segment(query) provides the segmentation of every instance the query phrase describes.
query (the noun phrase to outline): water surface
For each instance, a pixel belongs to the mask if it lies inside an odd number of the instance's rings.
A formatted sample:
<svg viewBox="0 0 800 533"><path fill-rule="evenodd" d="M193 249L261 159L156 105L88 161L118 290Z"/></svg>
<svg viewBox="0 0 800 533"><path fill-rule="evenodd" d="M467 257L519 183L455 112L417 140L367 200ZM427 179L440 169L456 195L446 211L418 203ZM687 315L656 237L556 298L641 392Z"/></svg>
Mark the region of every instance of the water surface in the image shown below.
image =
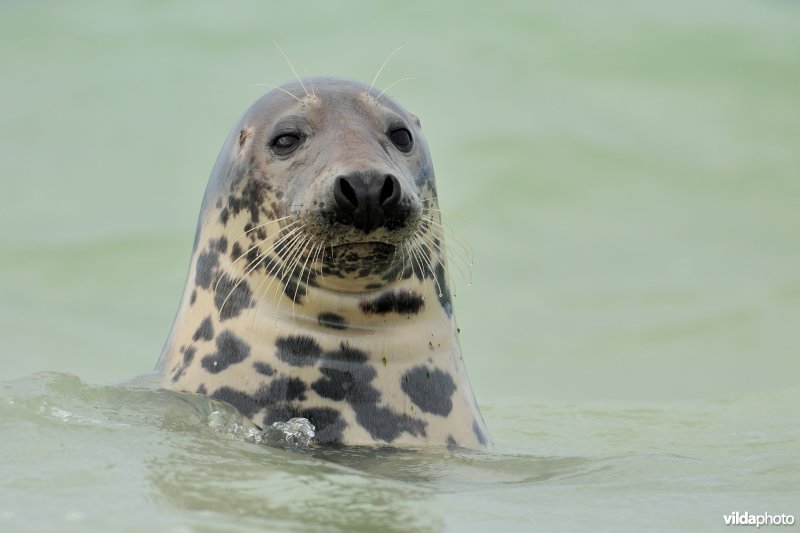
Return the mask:
<svg viewBox="0 0 800 533"><path fill-rule="evenodd" d="M0 3L0 199L0 450L0 530L221 530L226 528L296 530L723 530L723 513L800 513L798 338L800 319L800 6L790 1L647 2L618 0L579 7L560 2L506 2L472 5L420 2L393 5L305 2L303 7L255 2L38 1ZM236 432L237 415L202 398L119 384L151 371L165 340L183 287L196 218L208 174L229 128L256 96L293 76L272 42L279 41L303 75L335 75L371 80L386 57L402 45L376 83L382 87L410 76L389 91L424 122L447 222L476 251L471 286L459 280L455 305L469 374L496 447L491 454L426 450L286 450L249 443ZM209 415L221 408L231 424L220 428Z"/></svg>

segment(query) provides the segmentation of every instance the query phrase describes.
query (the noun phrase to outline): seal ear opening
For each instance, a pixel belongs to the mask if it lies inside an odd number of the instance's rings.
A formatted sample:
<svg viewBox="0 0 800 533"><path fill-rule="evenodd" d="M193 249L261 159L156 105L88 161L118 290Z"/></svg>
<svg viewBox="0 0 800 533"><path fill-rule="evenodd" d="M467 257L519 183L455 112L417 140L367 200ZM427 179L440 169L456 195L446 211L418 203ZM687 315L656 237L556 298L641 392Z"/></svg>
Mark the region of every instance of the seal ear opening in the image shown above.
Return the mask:
<svg viewBox="0 0 800 533"><path fill-rule="evenodd" d="M240 132L239 137L239 145L240 151L246 143L252 132L252 127L248 127L243 128Z"/></svg>

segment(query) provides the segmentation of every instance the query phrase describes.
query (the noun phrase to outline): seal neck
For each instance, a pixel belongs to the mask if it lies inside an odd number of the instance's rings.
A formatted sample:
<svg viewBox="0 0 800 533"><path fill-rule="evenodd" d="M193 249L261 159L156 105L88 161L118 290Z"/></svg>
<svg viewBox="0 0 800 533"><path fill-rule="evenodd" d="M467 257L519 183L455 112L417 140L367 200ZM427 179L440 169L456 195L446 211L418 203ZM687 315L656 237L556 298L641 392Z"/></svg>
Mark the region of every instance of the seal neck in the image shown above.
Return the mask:
<svg viewBox="0 0 800 533"><path fill-rule="evenodd" d="M435 287L429 279L421 281L414 277L360 292L336 290L326 286L306 287L302 298L291 299L283 293L259 300L253 310L257 316L263 317L262 322L306 328L314 327L344 336L366 334L370 332L418 327L419 323L438 324L449 322L450 318L446 309L442 307Z"/></svg>

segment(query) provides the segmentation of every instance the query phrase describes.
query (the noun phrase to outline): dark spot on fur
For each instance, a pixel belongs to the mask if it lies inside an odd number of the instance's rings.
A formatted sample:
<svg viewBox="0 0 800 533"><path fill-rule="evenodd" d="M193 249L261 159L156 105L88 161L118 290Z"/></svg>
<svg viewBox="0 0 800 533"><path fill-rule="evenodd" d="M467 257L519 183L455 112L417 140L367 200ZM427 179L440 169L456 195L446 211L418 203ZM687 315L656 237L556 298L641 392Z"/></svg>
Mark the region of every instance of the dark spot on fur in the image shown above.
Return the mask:
<svg viewBox="0 0 800 533"><path fill-rule="evenodd" d="M215 240L213 239L209 241L209 248L219 253L223 254L227 252L228 242L226 236L221 236L220 238Z"/></svg>
<svg viewBox="0 0 800 533"><path fill-rule="evenodd" d="M314 365L320 356L322 351L318 343L311 337L298 335L278 338L275 343L277 348L276 357L281 360L291 365L300 367Z"/></svg>
<svg viewBox="0 0 800 533"><path fill-rule="evenodd" d="M229 209L225 206L220 212L219 218L223 225L224 226L226 225L229 219L230 213Z"/></svg>
<svg viewBox="0 0 800 533"><path fill-rule="evenodd" d="M356 419L360 425L366 429L374 439L390 442L397 438L402 432L407 432L414 436L426 435L426 424L423 420L411 417L405 414L399 414L389 408L370 404L353 405L356 415Z"/></svg>
<svg viewBox="0 0 800 533"><path fill-rule="evenodd" d="M196 265L195 283L203 289L209 289L213 281L216 276L218 264L218 254L210 251L204 251L199 254Z"/></svg>
<svg viewBox="0 0 800 533"><path fill-rule="evenodd" d="M270 364L261 362L257 362L253 364L254 369L260 374L267 376L273 376L276 372L274 368Z"/></svg>
<svg viewBox="0 0 800 533"><path fill-rule="evenodd" d="M336 401L341 401L347 399L349 403L355 401L377 401L379 394L377 390L367 384L374 378L374 370L369 367L364 371L325 367L320 369L324 377L319 379L312 384L311 388L321 396Z"/></svg>
<svg viewBox="0 0 800 533"><path fill-rule="evenodd" d="M264 418L263 427L268 427L275 422L285 422L292 418L299 416L299 412L297 408L287 403L283 403L279 404L268 406L267 412Z"/></svg>
<svg viewBox="0 0 800 533"><path fill-rule="evenodd" d="M296 278L292 277L285 283L284 290L284 294L289 298L296 304L302 305L302 299L306 294L307 292L304 284L297 281Z"/></svg>
<svg viewBox="0 0 800 533"><path fill-rule="evenodd" d="M248 283L244 280L237 280L226 275L223 275L220 280L215 293L214 300L215 305L219 311L219 316L221 321L238 316L243 310L254 306L255 304L252 298L252 293Z"/></svg>
<svg viewBox="0 0 800 533"><path fill-rule="evenodd" d="M191 294L190 299L190 305L192 305L195 303L197 295L197 293L196 289L194 289Z"/></svg>
<svg viewBox="0 0 800 533"><path fill-rule="evenodd" d="M300 379L296 377L279 377L271 382L263 392L263 398L270 403L297 401L301 401L306 399L304 394L307 388L304 382Z"/></svg>
<svg viewBox="0 0 800 533"><path fill-rule="evenodd" d="M347 424L342 418L339 411L331 408L323 407L311 408L300 411L299 415L309 420L315 426L315 441L322 443L339 443L342 439L342 434Z"/></svg>
<svg viewBox="0 0 800 533"><path fill-rule="evenodd" d="M176 370L172 378L172 382L177 382L182 376L193 360L196 353L196 348L190 345L191 346L184 348L183 346L180 351L183 353L183 361Z"/></svg>
<svg viewBox="0 0 800 533"><path fill-rule="evenodd" d="M250 179L243 186L239 195L231 194L228 198L228 206L234 216L244 210L248 211L250 215L250 223L258 223L259 219L259 209L263 201L263 184L260 180Z"/></svg>
<svg viewBox="0 0 800 533"><path fill-rule="evenodd" d="M441 416L446 416L452 411L452 402L451 397L457 386L449 374L438 369L429 369L423 366L419 366L411 369L404 374L401 380L401 388L409 397L413 403L423 411Z"/></svg>
<svg viewBox="0 0 800 533"><path fill-rule="evenodd" d="M260 259L259 257L261 253L259 247L250 247L245 254L246 259L248 267L255 266L257 269L257 263Z"/></svg>
<svg viewBox="0 0 800 533"><path fill-rule="evenodd" d="M275 421L285 421L289 419L280 417L285 414L297 412L291 402L305 400L306 385L298 378L281 377L261 387L252 395L227 387L222 387L215 392L212 397L226 402L232 405L243 415L250 418L263 408L267 408L269 417L269 413L273 413L275 418L266 423L268 425Z"/></svg>
<svg viewBox="0 0 800 533"><path fill-rule="evenodd" d="M204 357L201 364L206 369L212 373L218 373L232 365L240 363L250 355L250 346L231 332L225 329L217 338L216 341L217 351Z"/></svg>
<svg viewBox="0 0 800 533"><path fill-rule="evenodd" d="M404 432L417 436L426 434L426 421L393 411L391 408L380 405L381 393L371 383L377 375L376 369L363 363L368 362L368 354L343 342L337 350L323 351L318 343L310 336L289 336L276 339L276 358L294 366L310 366L318 364L322 377L311 384L311 389L321 397L337 401L346 401L354 410L357 423L366 429L373 439L390 442ZM294 405L283 401L269 406L264 421L265 425L302 415ZM320 437L320 441L337 441L345 425L337 414L337 422L333 422L327 437L324 432Z"/></svg>
<svg viewBox="0 0 800 533"><path fill-rule="evenodd" d="M211 316L208 316L201 324L194 334L192 338L193 341L203 340L208 341L212 340L214 335L213 327L211 319Z"/></svg>
<svg viewBox="0 0 800 533"><path fill-rule="evenodd" d="M338 350L326 351L322 356L323 360L341 361L353 363L363 363L367 362L369 358L367 353L358 349L350 347L348 343L342 342Z"/></svg>
<svg viewBox="0 0 800 533"><path fill-rule="evenodd" d="M384 286L382 285L384 284L376 283L369 283L371 284L367 284L365 287L366 290L372 290L379 289Z"/></svg>
<svg viewBox="0 0 800 533"><path fill-rule="evenodd" d="M255 398L243 392L235 390L229 387L221 387L213 393L211 397L218 400L223 401L233 406L244 416L250 417L262 408L258 403Z"/></svg>
<svg viewBox="0 0 800 533"><path fill-rule="evenodd" d="M476 437L480 444L484 446L488 444L488 440L480 428L476 420L473 421L472 429Z"/></svg>
<svg viewBox="0 0 800 533"><path fill-rule="evenodd" d="M365 300L360 303L360 307L365 314L378 314L382 315L392 312L400 314L417 314L424 306L424 301L422 297L413 291L405 290L398 290L396 291L388 291L373 300Z"/></svg>
<svg viewBox="0 0 800 533"><path fill-rule="evenodd" d="M452 450L458 448L459 446L457 442L452 435L449 435L446 441L446 443L448 450Z"/></svg>
<svg viewBox="0 0 800 533"><path fill-rule="evenodd" d="M415 436L424 435L426 423L422 420L398 413L387 407L379 405L381 392L370 384L376 376L376 370L371 366L339 359L324 359L319 370L324 376L312 384L311 388L321 396L336 401L346 401L353 409L356 415L356 421L369 432L373 439L391 442L405 431Z"/></svg>
<svg viewBox="0 0 800 533"><path fill-rule="evenodd" d="M340 315L333 313L327 312L318 314L318 322L320 325L334 329L342 330L347 329L347 324L345 319Z"/></svg>
<svg viewBox="0 0 800 533"><path fill-rule="evenodd" d="M236 261L241 258L242 253L242 249L239 243L235 242L232 247L231 250L231 257L232 261Z"/></svg>
<svg viewBox="0 0 800 533"><path fill-rule="evenodd" d="M196 393L200 394L207 395L207 390L204 384L201 384L197 387L196 392Z"/></svg>

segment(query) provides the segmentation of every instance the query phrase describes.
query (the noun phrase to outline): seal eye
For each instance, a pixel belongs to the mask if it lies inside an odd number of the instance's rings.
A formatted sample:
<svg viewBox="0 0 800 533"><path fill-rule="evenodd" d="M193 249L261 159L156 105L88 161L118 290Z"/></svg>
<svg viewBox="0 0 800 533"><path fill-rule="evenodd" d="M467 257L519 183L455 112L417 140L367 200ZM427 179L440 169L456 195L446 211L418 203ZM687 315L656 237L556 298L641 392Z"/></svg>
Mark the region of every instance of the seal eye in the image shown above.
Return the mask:
<svg viewBox="0 0 800 533"><path fill-rule="evenodd" d="M294 151L301 143L301 139L300 135L292 133L287 134L281 134L277 136L270 142L270 146L273 152L277 155L287 155Z"/></svg>
<svg viewBox="0 0 800 533"><path fill-rule="evenodd" d="M388 136L396 148L402 152L409 152L413 145L413 140L410 132L405 128L399 128L390 132Z"/></svg>

